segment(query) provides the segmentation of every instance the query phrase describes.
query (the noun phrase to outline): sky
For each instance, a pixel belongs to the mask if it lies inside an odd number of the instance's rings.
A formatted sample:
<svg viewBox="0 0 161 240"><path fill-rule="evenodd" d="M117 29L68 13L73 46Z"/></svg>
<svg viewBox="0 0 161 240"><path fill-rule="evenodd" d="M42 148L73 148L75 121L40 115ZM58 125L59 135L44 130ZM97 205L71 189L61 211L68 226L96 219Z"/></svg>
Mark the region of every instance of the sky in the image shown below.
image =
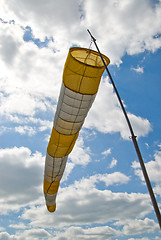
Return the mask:
<svg viewBox="0 0 161 240"><path fill-rule="evenodd" d="M161 112L160 108L161 104L161 70L160 66L161 56L161 0L67 0L0 0L0 167L0 239L11 240L33 239L66 240L82 239L99 240L161 240L161 233L141 170L128 128L115 93L106 72L103 73L98 93L81 130L75 146L68 159L67 165L62 179L57 198L57 211L51 214L47 211L43 194L43 185L44 167L46 151L52 127L61 85L63 69L69 48L73 46L89 47L91 42L87 29L93 34L102 53L110 58L109 70L117 87L135 133L152 185L159 207L161 207ZM95 50L94 44L90 47Z"/></svg>

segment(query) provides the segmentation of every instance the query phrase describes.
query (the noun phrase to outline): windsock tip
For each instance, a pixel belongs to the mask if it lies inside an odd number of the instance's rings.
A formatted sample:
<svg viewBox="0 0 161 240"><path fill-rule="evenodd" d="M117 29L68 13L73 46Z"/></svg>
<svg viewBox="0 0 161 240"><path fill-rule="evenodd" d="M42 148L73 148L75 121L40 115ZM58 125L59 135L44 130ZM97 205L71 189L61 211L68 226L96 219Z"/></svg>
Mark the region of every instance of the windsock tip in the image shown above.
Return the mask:
<svg viewBox="0 0 161 240"><path fill-rule="evenodd" d="M52 213L55 212L56 208L56 204L52 205L54 206L48 206L47 204L47 207L48 211Z"/></svg>

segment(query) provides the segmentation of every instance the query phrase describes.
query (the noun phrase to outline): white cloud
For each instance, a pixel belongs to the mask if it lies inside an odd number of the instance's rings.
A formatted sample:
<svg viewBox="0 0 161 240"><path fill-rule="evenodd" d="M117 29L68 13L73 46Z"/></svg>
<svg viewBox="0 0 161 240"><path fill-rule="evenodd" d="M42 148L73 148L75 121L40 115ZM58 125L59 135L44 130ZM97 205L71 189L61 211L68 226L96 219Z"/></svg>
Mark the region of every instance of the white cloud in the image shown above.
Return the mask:
<svg viewBox="0 0 161 240"><path fill-rule="evenodd" d="M160 144L158 146L161 150L161 144Z"/></svg>
<svg viewBox="0 0 161 240"><path fill-rule="evenodd" d="M16 232L16 238L17 240L21 239L19 240L24 239L50 239L51 235L52 234L48 233L45 229L37 228L39 229L32 229L26 230L22 232Z"/></svg>
<svg viewBox="0 0 161 240"><path fill-rule="evenodd" d="M20 210L21 207L30 204L35 201L40 201L42 188L43 175L44 157L42 157L41 153L37 152L33 154L31 152L28 148L22 147L19 148L16 147L12 148L0 149L0 155L1 171L0 180L1 186L0 190L1 196L0 205L4 207L0 208L2 212L5 213L9 210Z"/></svg>
<svg viewBox="0 0 161 240"><path fill-rule="evenodd" d="M53 125L53 121L45 120L44 120L40 118L32 117L28 116L24 116L13 114L14 115L10 114L5 121L11 122L16 125L19 125L14 127L15 131L21 133L19 134L24 134L33 135L37 132L39 131L42 132L48 130L52 131L51 130ZM11 128L1 127L0 133L1 131L2 133L6 131L11 130ZM53 115L54 117L54 112Z"/></svg>
<svg viewBox="0 0 161 240"><path fill-rule="evenodd" d="M93 187L97 184L95 183L101 182L101 181L105 183L106 186L118 184L125 184L129 182L130 178L127 176L119 172L113 172L115 173L107 174L97 174L90 177L88 178L90 179L84 178L83 177L81 181L76 181L75 184L76 187L80 187L85 189L91 187Z"/></svg>
<svg viewBox="0 0 161 240"><path fill-rule="evenodd" d="M37 109L44 111L46 110L46 108L45 104L41 99L31 95L27 93L26 94L20 91L15 92L17 93L12 93L7 96L2 96L1 98L1 102L2 106L0 111L1 115L17 114L33 116L35 113Z"/></svg>
<svg viewBox="0 0 161 240"><path fill-rule="evenodd" d="M28 126L17 126L19 127L15 127L15 131L20 133L21 135L26 134L28 134L30 136L34 135L36 132L32 127Z"/></svg>
<svg viewBox="0 0 161 240"><path fill-rule="evenodd" d="M139 66L137 66L137 68L132 67L131 70L132 70L138 73L142 73L140 74L144 73L144 68Z"/></svg>
<svg viewBox="0 0 161 240"><path fill-rule="evenodd" d="M119 235L120 232L119 231L107 226L102 226L104 227L97 227L84 229L80 227L69 227L66 231L62 232L57 232L55 239L57 240L64 239L68 240L75 239L80 240L84 239L97 240L111 239L111 237L115 237L115 236Z"/></svg>
<svg viewBox="0 0 161 240"><path fill-rule="evenodd" d="M32 239L51 239L52 235L45 230L43 229L37 228L39 229L31 229L23 231L17 231L15 235L14 234L10 234L6 232L1 232L0 235L0 239L7 240L16 240L29 239L27 240Z"/></svg>
<svg viewBox="0 0 161 240"><path fill-rule="evenodd" d="M9 127L1 126L0 129L0 134L1 136L4 132L9 131L12 129Z"/></svg>
<svg viewBox="0 0 161 240"><path fill-rule="evenodd" d="M161 181L160 177L161 169L161 151L159 150L160 151L155 151L154 158L155 159L150 161L146 163L145 164L145 165L150 181L155 183L154 187L153 188L154 193L158 195L159 196L161 196ZM134 168L134 173L144 182L145 182L142 171L141 170L140 166L135 160L132 164L133 170ZM160 204L158 199L156 197L156 201L158 202L158 206ZM160 147L160 145L157 146Z"/></svg>
<svg viewBox="0 0 161 240"><path fill-rule="evenodd" d="M154 182L156 184L161 186L161 180L160 176L161 168L161 151L156 151L154 155L154 160L150 161L146 163L145 164L150 180ZM132 164L132 166L134 169L136 175L139 176L142 181L144 181L144 178L138 162L134 161Z"/></svg>
<svg viewBox="0 0 161 240"><path fill-rule="evenodd" d="M131 135L129 131L127 123L118 103L118 101L111 85L106 78L102 80L99 91L97 95L94 103L85 121L84 126L86 128L95 129L103 133L109 133L120 132L121 136L125 139L129 139ZM138 116L136 116L130 113L128 113L129 118L133 127L135 133L138 137L147 135L151 130L151 126L149 121Z"/></svg>
<svg viewBox="0 0 161 240"><path fill-rule="evenodd" d="M154 188L154 192L160 196L161 198L161 184L156 184L156 186Z"/></svg>
<svg viewBox="0 0 161 240"><path fill-rule="evenodd" d="M22 38L23 30L15 24L4 24L0 22L3 27L0 31L0 36L6 35L5 36L13 39L15 45L18 50L13 53L11 57L12 59L12 64L8 64L8 56L6 51L0 57L0 61L3 71L1 71L0 76L2 84L1 89L2 92L0 101L2 106L0 111L2 115L9 117L17 114L21 115L34 117L39 111L44 111L55 109L55 105L58 97L61 83L63 68L68 50L65 46L54 53L50 48L43 48L39 49L33 42L24 42ZM128 139L130 135L126 122L118 104L117 98L113 92L112 86L104 79L101 84L99 92L87 118L84 125L87 128L93 129L105 133L110 133L119 132L124 139ZM144 136L148 134L151 129L149 121L129 113L129 117L131 121L137 136ZM7 43L2 37L1 42L2 48L7 48L10 43ZM48 98L52 98L54 107L50 104ZM26 12L27 10L31 3L27 5ZM22 0L21 5L25 4ZM97 5L97 1L95 0L95 4ZM9 2L6 3L9 7Z"/></svg>
<svg viewBox="0 0 161 240"><path fill-rule="evenodd" d="M108 149L101 153L102 155L107 156L110 154L111 154L111 148Z"/></svg>
<svg viewBox="0 0 161 240"><path fill-rule="evenodd" d="M111 162L109 167L112 168L116 166L117 165L117 161L114 157Z"/></svg>
<svg viewBox="0 0 161 240"><path fill-rule="evenodd" d="M80 137L78 138L74 147L74 148L69 156L70 160L71 158L72 163L85 166L91 161L90 154L91 156L91 152L89 147L85 147L83 138L82 136L78 136Z"/></svg>
<svg viewBox="0 0 161 240"><path fill-rule="evenodd" d="M151 240L147 237L142 237L144 238L130 238L127 240Z"/></svg>
<svg viewBox="0 0 161 240"><path fill-rule="evenodd" d="M15 5L15 0L11 2L12 1L1 0L1 9L0 14L3 19L13 19L18 23L24 26L29 25L33 30L34 35L43 39L47 36L53 36L55 48L60 50L63 46L67 48L73 44L76 44L87 47L87 42L89 42L89 37L86 31L86 27L90 29L99 42L100 47L111 59L113 63L121 63L121 58L126 52L129 54L136 54L148 50L153 52L161 47L161 40L159 36L161 32L160 16L161 12L161 4L159 0L156 4L152 4L151 1L142 0L141 2L138 0L127 1L127 0L111 2L106 0L100 2L99 0L89 0L79 1L71 0L67 2L63 0L59 1L55 1L49 0L47 4L44 0L34 2L32 1L18 0ZM153 22L153 27L148 27L152 24Z"/></svg>
<svg viewBox="0 0 161 240"><path fill-rule="evenodd" d="M0 239L10 240L14 240L31 239L51 239L52 235L44 229L43 229L37 228L39 229L31 229L22 231L21 229L21 231L17 231L15 235L13 234L11 235L6 232L1 232L0 235Z"/></svg>
<svg viewBox="0 0 161 240"><path fill-rule="evenodd" d="M150 147L148 143L145 143L147 149L149 149L149 147Z"/></svg>
<svg viewBox="0 0 161 240"><path fill-rule="evenodd" d="M55 1L49 0L47 4L44 0L32 2L33 1L20 1L16 2L17 7L15 7L15 3L6 2L2 2L2 7L3 11L0 13L2 18L13 19L20 24L27 25L31 26L33 30L33 34L42 39L44 39L46 35L50 36L54 35L55 48L59 49L63 46L70 46L72 42L75 43L75 38L78 43L78 38L83 39L80 22L80 18L81 14L79 1L71 0L67 2L63 0L57 1L53 0ZM38 23L42 22L41 27ZM27 18L24 16L28 16Z"/></svg>
<svg viewBox="0 0 161 240"><path fill-rule="evenodd" d="M144 220L140 219L134 219L123 221L122 223L120 222L117 224L116 222L116 226L117 225L123 225L123 229L122 232L126 235L136 235L144 233L144 232L148 233L152 233L158 230L159 230L159 228L158 223L154 222L154 220L147 218L143 219Z"/></svg>
<svg viewBox="0 0 161 240"><path fill-rule="evenodd" d="M54 216L47 212L44 206L31 207L25 210L21 217L22 220L29 220L32 227L45 227L49 228L55 226L55 228L61 228L66 226L87 225L95 223L103 224L109 222L116 220L123 220L143 217L151 211L151 208L148 195L142 194L130 193L132 194L117 192L119 193L114 193L108 190L100 190L96 189L95 185L100 181L104 181L107 186L111 184L115 184L117 179L118 183L123 181L122 178L127 177L117 173L115 173L108 176L103 175L99 175L92 176L88 179L82 179L79 183L78 181L73 185L69 186L65 188L60 188L57 199L57 209Z"/></svg>
<svg viewBox="0 0 161 240"><path fill-rule="evenodd" d="M23 223L21 222L17 224L10 224L9 226L10 228L19 229L24 229L28 227Z"/></svg>
<svg viewBox="0 0 161 240"><path fill-rule="evenodd" d="M89 27L95 35L99 42L101 49L107 49L105 50L113 62L117 63L116 62L120 63L121 56L123 56L126 52L129 54L136 54L142 52L146 50L154 51L161 46L161 38L153 38L159 32L160 34L160 25L159 21L161 9L161 5L160 2L154 6L151 5L150 1L143 0L143 1L136 0L128 1L127 0L111 2L112 1L87 0L89 1L84 1L85 18L84 21L85 25ZM154 28L150 28L151 22L154 22Z"/></svg>
<svg viewBox="0 0 161 240"><path fill-rule="evenodd" d="M1 27L0 30L0 46L3 50L0 56L0 63L1 67L0 76L1 83L0 90L0 97L1 109L0 107L1 120L3 116L5 119L15 123L25 123L30 124L34 123L40 126L34 129L34 127L25 125L23 126L16 126L15 130L22 134L27 134L31 135L35 133L35 131L43 131L51 127L51 123L49 121L36 118L35 115L40 112L48 112L53 113L55 110L55 102L58 97L58 89L60 88L61 80L57 81L53 84L53 80L59 75L59 60L54 63L55 55L50 49L40 49L31 42L27 43L23 41L23 30L18 25L12 24L4 24L0 22ZM10 51L4 49L13 48L13 41L15 45L14 47L16 50L10 55ZM5 121L1 131L2 133L13 129L5 128ZM57 67L53 68L50 63L52 62ZM4 40L3 36L7 37ZM9 38L10 41L5 41ZM52 102L49 98L52 97ZM50 93L50 89L52 89Z"/></svg>
<svg viewBox="0 0 161 240"><path fill-rule="evenodd" d="M0 237L1 239L10 240L15 240L15 239L14 235L11 235L6 232L0 232Z"/></svg>
<svg viewBox="0 0 161 240"><path fill-rule="evenodd" d="M61 182L63 182L67 180L68 178L68 177L74 168L75 166L76 165L72 162L68 162L67 160L67 162L64 173L63 174L63 178L62 176Z"/></svg>
<svg viewBox="0 0 161 240"><path fill-rule="evenodd" d="M12 38L14 42L16 51L15 50L11 57L8 52L4 51L0 56L1 72L0 71L1 87L1 102L2 106L1 110L1 114L8 113L15 113L33 116L38 109L44 111L51 106L48 99L51 98L55 101L57 100L61 83L63 66L65 61L66 52L57 52L55 53L51 50L47 48L38 48L34 43L30 42L23 42L23 29L16 25L4 24L0 22L1 27L0 30L0 45L2 49L12 48L12 43L6 41L2 36L6 36L6 38ZM8 59L13 59L11 64Z"/></svg>
<svg viewBox="0 0 161 240"><path fill-rule="evenodd" d="M136 136L138 137L145 136L150 132L152 131L152 128L150 123L149 120L138 116L136 116L133 114L129 113L128 116L129 114L129 118L131 122L131 124L132 126ZM126 133L127 134L125 131L123 134L122 132L123 138L126 138L127 137Z"/></svg>
<svg viewBox="0 0 161 240"><path fill-rule="evenodd" d="M139 231L137 231L137 227L135 232L125 232L124 229L121 231L108 226L104 226L88 227L84 228L77 226L72 226L70 227L54 231L50 231L50 233L44 229L39 228L35 228L23 231L17 231L15 235L11 235L5 232L0 233L0 237L2 237L2 239L13 240L30 239L42 239L40 238L52 240L53 239L58 240L63 239L67 240L76 239L80 240L84 239L97 240L101 240L108 239L110 240L114 238L117 239L117 237L124 237L125 240L127 236L128 235L139 235ZM134 229L136 225L136 222L141 223L138 227L140 231L142 226L144 228L141 230L149 230L145 233L154 232L152 231L156 228L156 224L151 220L146 218L145 220L129 220L130 222L135 224ZM142 237L144 238L129 238L127 239L129 240L148 240L152 239L159 240L161 239L157 236L153 237L155 238ZM147 224L152 223L152 226L151 226ZM149 226L149 229L147 229L147 226Z"/></svg>

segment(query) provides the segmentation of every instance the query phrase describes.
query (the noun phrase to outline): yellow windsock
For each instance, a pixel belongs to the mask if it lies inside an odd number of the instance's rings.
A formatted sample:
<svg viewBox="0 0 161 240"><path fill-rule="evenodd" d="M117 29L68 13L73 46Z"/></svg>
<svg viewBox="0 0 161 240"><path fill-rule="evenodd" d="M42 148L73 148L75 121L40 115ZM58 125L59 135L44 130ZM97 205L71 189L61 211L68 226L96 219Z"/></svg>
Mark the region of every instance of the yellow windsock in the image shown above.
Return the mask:
<svg viewBox="0 0 161 240"><path fill-rule="evenodd" d="M56 208L56 198L60 182L64 172L67 160L69 154L72 150L74 146L80 130L97 93L101 77L105 69L104 65L98 52L90 49L83 48L77 47L72 47L69 51L64 68L62 85L56 111L54 120L54 124L49 142L47 149L45 164L44 179L44 192L47 208L49 212L54 212ZM105 55L102 55L107 66L110 61Z"/></svg>

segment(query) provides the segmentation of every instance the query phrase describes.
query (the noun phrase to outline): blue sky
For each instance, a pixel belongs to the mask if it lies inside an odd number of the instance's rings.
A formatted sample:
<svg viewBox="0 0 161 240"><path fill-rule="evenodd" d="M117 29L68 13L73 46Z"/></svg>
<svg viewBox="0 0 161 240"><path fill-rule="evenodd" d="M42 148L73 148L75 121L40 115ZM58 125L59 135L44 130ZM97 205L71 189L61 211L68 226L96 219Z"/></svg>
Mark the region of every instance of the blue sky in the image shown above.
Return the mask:
<svg viewBox="0 0 161 240"><path fill-rule="evenodd" d="M90 37L85 29L89 28L96 39L101 51L112 60L109 68L125 106L139 143L140 149L149 174L159 207L161 206L161 180L160 176L161 168L161 113L160 109L161 101L160 91L161 87L160 77L161 73L160 63L161 57L161 1L135 0L128 1L88 0L50 1L1 0L0 17L0 142L0 160L1 164L0 185L0 239L53 239L60 240L83 239L102 240L107 239L116 240L120 239L129 240L161 240L161 234L158 224L140 168L138 161L126 122L111 84L106 73L103 74L98 94L86 119L76 144L69 158L61 183L57 200L57 211L52 214L47 212L42 187L46 150L51 131L62 79L62 73L69 48L74 45L88 48L90 44ZM92 49L96 50L93 43Z"/></svg>

